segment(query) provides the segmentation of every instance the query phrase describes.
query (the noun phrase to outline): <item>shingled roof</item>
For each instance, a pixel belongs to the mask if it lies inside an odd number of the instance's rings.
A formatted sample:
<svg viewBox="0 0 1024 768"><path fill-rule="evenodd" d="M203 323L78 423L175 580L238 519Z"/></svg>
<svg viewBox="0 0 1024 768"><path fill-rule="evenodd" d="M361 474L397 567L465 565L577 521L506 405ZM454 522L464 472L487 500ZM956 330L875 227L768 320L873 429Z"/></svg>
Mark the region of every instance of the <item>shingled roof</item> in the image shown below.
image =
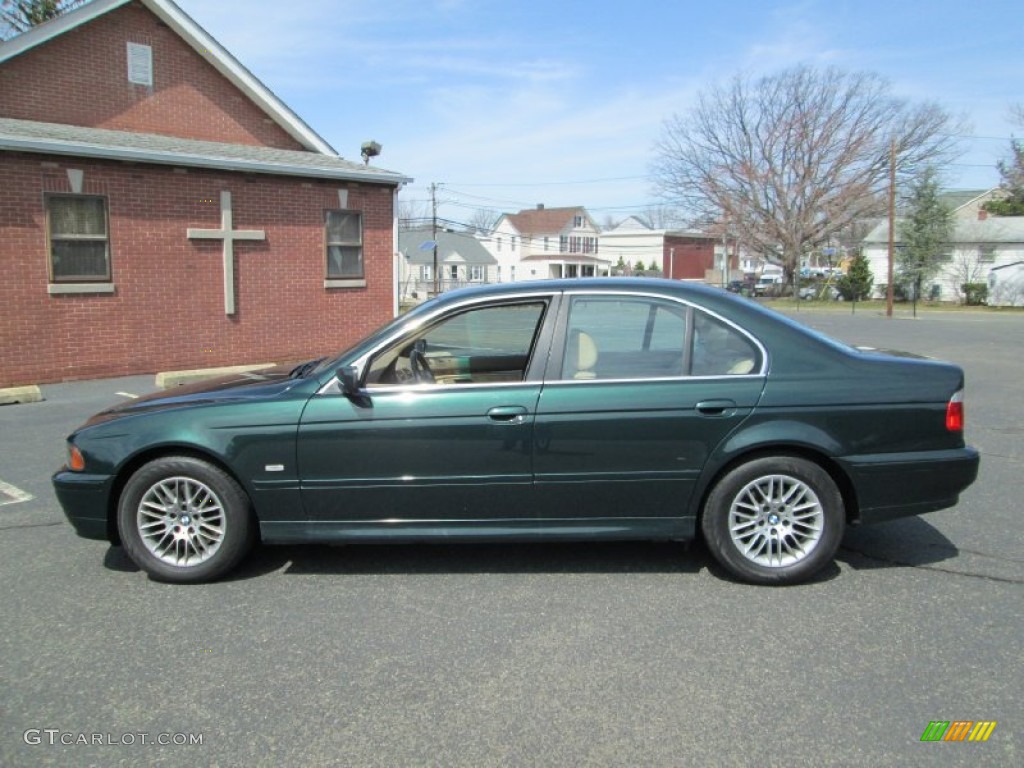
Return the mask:
<svg viewBox="0 0 1024 768"><path fill-rule="evenodd" d="M468 233L438 230L435 235L431 227L422 227L413 229L400 229L398 235L398 250L413 264L429 264L433 262L433 248L424 248L424 243L437 242L439 261L444 262L456 255L462 258L466 264L487 265L497 264L497 260L488 252L474 236Z"/></svg>
<svg viewBox="0 0 1024 768"><path fill-rule="evenodd" d="M66 155L189 167L211 168L246 172L370 182L397 185L409 182L410 178L394 172L346 160L336 155L259 146L203 141L166 136L4 118L0 118L0 150Z"/></svg>
<svg viewBox="0 0 1024 768"><path fill-rule="evenodd" d="M571 224L574 216L581 215L589 217L583 207L573 207L553 208L540 207L533 209L526 209L514 214L505 214L508 221L523 235L533 235L556 234L561 232Z"/></svg>

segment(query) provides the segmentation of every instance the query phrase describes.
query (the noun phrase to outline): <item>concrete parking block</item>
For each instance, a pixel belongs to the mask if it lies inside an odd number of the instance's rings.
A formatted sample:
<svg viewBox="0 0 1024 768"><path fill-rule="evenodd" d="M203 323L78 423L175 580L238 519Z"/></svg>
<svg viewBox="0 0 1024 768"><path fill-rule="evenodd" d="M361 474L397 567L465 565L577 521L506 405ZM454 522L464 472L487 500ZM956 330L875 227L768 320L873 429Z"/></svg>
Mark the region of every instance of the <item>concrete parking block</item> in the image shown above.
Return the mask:
<svg viewBox="0 0 1024 768"><path fill-rule="evenodd" d="M256 371L274 367L275 363L264 363L260 364L254 364L213 368L163 372L156 374L155 382L156 386L165 389L227 375Z"/></svg>
<svg viewBox="0 0 1024 768"><path fill-rule="evenodd" d="M28 403L39 402L43 400L42 394L40 388L35 385L0 389L0 405L19 403Z"/></svg>

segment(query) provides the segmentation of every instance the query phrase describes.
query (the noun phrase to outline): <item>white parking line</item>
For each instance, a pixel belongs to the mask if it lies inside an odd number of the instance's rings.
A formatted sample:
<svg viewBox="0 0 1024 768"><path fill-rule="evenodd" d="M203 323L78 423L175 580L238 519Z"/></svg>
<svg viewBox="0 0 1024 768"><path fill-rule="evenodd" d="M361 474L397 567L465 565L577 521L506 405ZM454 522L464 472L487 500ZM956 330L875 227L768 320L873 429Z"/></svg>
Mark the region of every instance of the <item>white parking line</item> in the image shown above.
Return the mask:
<svg viewBox="0 0 1024 768"><path fill-rule="evenodd" d="M0 506L28 501L34 498L33 495L5 482L0 481ZM3 496L10 497L5 499Z"/></svg>
<svg viewBox="0 0 1024 768"><path fill-rule="evenodd" d="M121 392L119 391L114 394L131 399L138 399L139 396L137 395L126 392Z"/></svg>

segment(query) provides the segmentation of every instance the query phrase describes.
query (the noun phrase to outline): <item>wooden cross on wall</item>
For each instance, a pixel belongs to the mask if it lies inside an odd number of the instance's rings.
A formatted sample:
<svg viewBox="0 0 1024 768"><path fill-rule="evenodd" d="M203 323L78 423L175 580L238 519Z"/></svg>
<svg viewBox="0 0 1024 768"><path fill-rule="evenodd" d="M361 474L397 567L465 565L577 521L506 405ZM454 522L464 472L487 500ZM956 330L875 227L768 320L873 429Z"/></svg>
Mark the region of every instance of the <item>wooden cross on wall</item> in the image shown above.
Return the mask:
<svg viewBox="0 0 1024 768"><path fill-rule="evenodd" d="M234 252L233 243L237 240L266 240L265 230L232 230L232 219L231 193L225 190L221 192L220 206L221 210L221 229L209 229L187 228L187 239L223 239L224 298L226 315L235 315L234 276Z"/></svg>

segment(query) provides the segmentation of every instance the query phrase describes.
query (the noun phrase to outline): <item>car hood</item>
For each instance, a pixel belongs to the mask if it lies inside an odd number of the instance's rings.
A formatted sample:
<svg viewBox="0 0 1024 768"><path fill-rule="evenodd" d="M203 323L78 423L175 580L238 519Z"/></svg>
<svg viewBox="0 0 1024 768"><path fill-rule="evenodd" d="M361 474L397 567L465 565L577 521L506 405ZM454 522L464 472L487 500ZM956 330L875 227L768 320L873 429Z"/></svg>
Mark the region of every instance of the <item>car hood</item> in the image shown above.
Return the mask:
<svg viewBox="0 0 1024 768"><path fill-rule="evenodd" d="M249 401L274 397L310 380L291 376L296 369L296 364L282 364L270 368L253 371L234 373L186 385L179 386L122 403L99 412L82 426L90 426L116 418L160 410L234 401Z"/></svg>

